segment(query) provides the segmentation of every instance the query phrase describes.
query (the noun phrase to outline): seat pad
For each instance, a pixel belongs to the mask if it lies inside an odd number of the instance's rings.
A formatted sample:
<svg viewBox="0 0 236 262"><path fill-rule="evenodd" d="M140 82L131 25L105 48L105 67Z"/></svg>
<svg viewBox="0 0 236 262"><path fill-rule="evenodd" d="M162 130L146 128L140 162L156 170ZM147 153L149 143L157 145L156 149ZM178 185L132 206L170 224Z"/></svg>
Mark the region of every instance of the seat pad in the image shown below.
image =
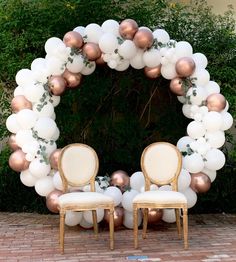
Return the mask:
<svg viewBox="0 0 236 262"><path fill-rule="evenodd" d="M105 195L101 193L93 192L72 192L70 193L66 193L62 195L58 198L58 205L61 207L67 205L80 205L78 204L85 205L93 205L106 204L110 204L114 203L114 201L112 197Z"/></svg>
<svg viewBox="0 0 236 262"><path fill-rule="evenodd" d="M182 193L174 191L161 191L156 190L158 191L146 191L135 196L134 200L133 198L133 203L143 203L168 204L177 203L181 204L182 203L187 203L187 199L186 198Z"/></svg>

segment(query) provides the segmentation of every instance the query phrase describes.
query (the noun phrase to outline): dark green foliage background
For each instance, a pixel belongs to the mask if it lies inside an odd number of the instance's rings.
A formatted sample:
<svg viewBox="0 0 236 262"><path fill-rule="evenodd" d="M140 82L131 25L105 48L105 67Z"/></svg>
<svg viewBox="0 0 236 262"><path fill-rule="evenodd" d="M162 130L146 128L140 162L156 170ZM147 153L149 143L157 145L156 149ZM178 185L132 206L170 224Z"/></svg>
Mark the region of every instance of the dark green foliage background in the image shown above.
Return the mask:
<svg viewBox="0 0 236 262"><path fill-rule="evenodd" d="M152 29L163 28L170 34L171 38L190 42L196 52L203 52L207 57L209 62L208 69L211 75L211 79L219 83L221 87L221 91L230 103L230 112L235 118L236 112L236 88L235 84L236 66L236 38L234 29L235 23L232 18L232 12L230 8L226 16L214 16L204 1L196 1L192 8L171 3L174 1L157 0L135 1L99 0L87 1L83 0L59 1L42 0L38 1L30 0L0 0L0 62L1 66L0 75L0 94L1 98L0 107L2 111L0 133L1 139L8 134L5 127L5 120L9 113L9 103L13 91L16 86L14 79L16 72L23 68L29 68L32 61L36 58L45 56L44 45L47 39L53 36L63 38L64 34L79 25L85 26L90 23L102 24L106 19L114 19L120 22L126 18L134 18L140 26L147 26ZM146 78L141 70L128 69L124 72L117 72L106 67L101 67L88 77L84 78L80 89L67 91L63 96L60 105L56 108L57 122L61 132L58 148L72 142L83 142L92 146L98 152L100 163L99 175L110 174L118 169L126 170L130 175L140 169L139 161L141 153L145 146L154 141L168 141L175 144L180 137L184 135L188 121L181 113L181 105L170 91L168 87L169 83L161 77L154 81ZM0 156L0 211L28 211L47 212L45 205L45 199L37 195L32 188L28 188L21 184L19 176L8 167L9 149L5 147ZM236 195L235 191L236 185L235 171L236 153L233 137L229 137L229 152L224 148L227 158L226 166L218 172L217 178L209 192L200 196L197 205L190 211L195 212L236 212Z"/></svg>

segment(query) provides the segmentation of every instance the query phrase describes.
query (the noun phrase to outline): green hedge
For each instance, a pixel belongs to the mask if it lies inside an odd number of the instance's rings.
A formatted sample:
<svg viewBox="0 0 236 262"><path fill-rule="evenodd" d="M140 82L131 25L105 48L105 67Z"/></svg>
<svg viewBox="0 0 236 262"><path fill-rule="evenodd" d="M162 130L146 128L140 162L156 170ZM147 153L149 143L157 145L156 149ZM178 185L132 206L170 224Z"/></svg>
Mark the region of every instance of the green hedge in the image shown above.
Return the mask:
<svg viewBox="0 0 236 262"><path fill-rule="evenodd" d="M76 0L67 1L33 0L0 0L0 61L2 70L0 72L1 97L3 97L0 106L3 111L1 119L0 138L4 137L7 133L4 123L9 113L9 96L6 90L13 91L16 86L14 79L16 72L23 68L29 68L32 61L36 58L45 56L44 45L47 39L53 36L62 38L64 34L79 25L85 26L90 23L96 23L100 24L107 19L114 19L120 22L125 18L134 18L140 26L147 26L152 29L163 28L170 34L172 39L189 41L196 52L202 52L207 56L209 63L208 68L212 79L221 85L221 91L230 103L230 112L235 118L236 112L236 86L235 82L236 68L236 38L234 28L235 22L232 17L231 9L223 16L217 16L212 13L205 1L194 1L194 5L190 7L172 3L164 0L139 0L135 1L97 0L92 1ZM125 169L129 174L140 169L139 161L142 150L148 144L154 141L164 140L176 143L180 137L184 135L188 121L181 113L181 105L169 90L169 82L161 78L154 81L146 78L142 71L130 69L124 72L119 73L107 68L99 68L90 76L84 78L81 88L76 90L67 91L63 97L60 105L56 108L57 122L61 132L57 147L62 147L67 144L76 141L88 143L98 152L100 163L100 175L110 174L117 169ZM10 152L6 149L1 152L0 181L0 210L46 212L44 205L45 200L35 194L34 190L22 185L17 174L9 169L7 162ZM200 196L197 204L191 212L216 212L223 211L232 212L236 211L235 194L236 183L234 174L236 157L234 148L230 153L226 152L227 160L226 166L219 172L216 180L212 185L212 189L206 194ZM229 139L229 143L234 143L234 139Z"/></svg>

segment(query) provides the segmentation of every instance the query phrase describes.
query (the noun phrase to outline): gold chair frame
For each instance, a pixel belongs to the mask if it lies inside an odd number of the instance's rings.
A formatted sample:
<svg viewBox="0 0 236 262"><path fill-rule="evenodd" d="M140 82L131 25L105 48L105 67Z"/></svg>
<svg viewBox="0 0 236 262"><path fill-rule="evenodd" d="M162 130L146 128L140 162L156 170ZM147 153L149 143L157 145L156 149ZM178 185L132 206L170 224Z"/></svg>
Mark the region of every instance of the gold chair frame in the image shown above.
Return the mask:
<svg viewBox="0 0 236 262"><path fill-rule="evenodd" d="M160 185L160 186L168 184L172 184L172 191L178 191L178 177L180 173L182 164L182 156L178 149L173 145L169 143L165 142L157 142L152 144L151 144L145 148L142 154L141 159L141 168L145 178L145 191L150 191L150 187L151 183ZM160 145L165 145L169 146L175 150L178 159L178 163L175 174L172 179L159 181L150 178L145 165L145 158L146 154L150 148ZM145 240L146 235L148 220L148 208L164 209L166 208L171 209L175 209L176 221L179 239L182 237L181 230L180 214L180 210L182 210L183 222L184 249L188 249L188 216L187 201L181 203L177 202L169 203L158 203L152 202L148 203L140 201L136 203L134 200L133 206L134 236L134 247L138 249L138 210L141 209L143 210L143 229L142 236Z"/></svg>
<svg viewBox="0 0 236 262"><path fill-rule="evenodd" d="M71 186L78 187L86 185L89 183L91 188L91 194L95 192L95 178L98 172L99 166L99 162L98 157L94 149L89 146L85 144L77 143L73 143L75 144L70 144L64 147L61 152L59 159L58 167L60 175L62 180L63 186L63 193L68 193L68 187ZM63 157L66 151L72 147L80 147L89 149L92 153L96 162L95 165L94 171L90 179L84 183L80 184L81 183L72 183L67 179L63 169L62 162ZM98 229L96 209L100 208L109 210L110 218L109 222L110 244L110 249L113 250L114 248L114 202L108 202L110 203L105 203L93 204L95 203L78 204L70 205L72 204L65 205L64 204L62 208L59 204L58 206L60 217L60 232L59 241L62 254L64 253L64 249L65 227L65 215L67 210L74 211L88 211L88 210L92 211L93 223L95 238L98 239ZM104 194L100 193L94 193L97 194ZM84 191L80 193L85 193Z"/></svg>

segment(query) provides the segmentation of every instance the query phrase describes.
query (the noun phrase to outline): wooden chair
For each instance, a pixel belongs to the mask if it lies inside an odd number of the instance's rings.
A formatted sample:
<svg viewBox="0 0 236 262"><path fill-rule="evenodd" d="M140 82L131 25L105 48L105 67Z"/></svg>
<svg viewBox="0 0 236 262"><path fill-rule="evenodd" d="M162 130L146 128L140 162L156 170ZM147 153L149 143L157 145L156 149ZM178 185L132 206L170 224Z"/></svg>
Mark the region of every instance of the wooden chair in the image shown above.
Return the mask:
<svg viewBox="0 0 236 262"><path fill-rule="evenodd" d="M146 147L143 152L141 158L141 168L145 178L145 192L139 194L134 198L133 203L134 234L134 245L136 249L138 246L138 209L142 209L144 217L143 218L143 238L146 238L146 234L148 218L148 208L165 209L175 209L176 221L179 237L181 237L180 209L181 211L182 209L183 219L184 248L188 249L188 228L187 205L187 199L182 193L178 192L177 185L177 180L181 170L182 160L182 156L178 149L172 144L165 142L156 142ZM160 185L172 184L172 191L164 191L158 190L154 191L150 191L150 183Z"/></svg>
<svg viewBox="0 0 236 262"><path fill-rule="evenodd" d="M91 210L93 218L94 232L97 239L98 231L96 209L100 208L109 210L110 214L109 231L110 229L110 249L114 249L114 202L112 198L101 193L95 192L95 177L97 174L99 166L98 158L96 152L89 146L84 144L76 143L68 145L62 149L59 160L59 171L63 184L63 188L64 194L59 197L58 204L60 215L60 245L62 253L64 253L64 228L66 211L82 211ZM76 187L85 185L89 183L91 187L91 192L68 192L68 186L74 186Z"/></svg>

